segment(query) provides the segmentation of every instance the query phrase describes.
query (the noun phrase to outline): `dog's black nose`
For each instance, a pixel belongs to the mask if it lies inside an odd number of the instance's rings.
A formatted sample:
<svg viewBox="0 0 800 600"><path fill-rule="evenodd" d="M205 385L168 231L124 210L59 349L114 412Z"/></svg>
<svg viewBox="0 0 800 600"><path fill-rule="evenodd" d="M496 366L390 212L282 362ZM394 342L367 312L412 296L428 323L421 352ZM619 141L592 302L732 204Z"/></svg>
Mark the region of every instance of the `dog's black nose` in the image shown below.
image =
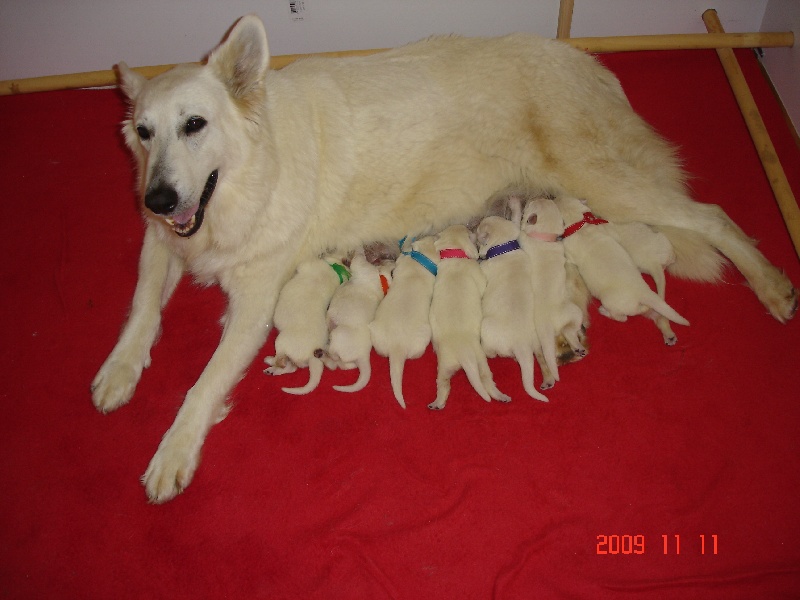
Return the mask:
<svg viewBox="0 0 800 600"><path fill-rule="evenodd" d="M178 195L173 187L161 185L147 192L145 196L145 206L156 214L164 215L173 212L178 203Z"/></svg>

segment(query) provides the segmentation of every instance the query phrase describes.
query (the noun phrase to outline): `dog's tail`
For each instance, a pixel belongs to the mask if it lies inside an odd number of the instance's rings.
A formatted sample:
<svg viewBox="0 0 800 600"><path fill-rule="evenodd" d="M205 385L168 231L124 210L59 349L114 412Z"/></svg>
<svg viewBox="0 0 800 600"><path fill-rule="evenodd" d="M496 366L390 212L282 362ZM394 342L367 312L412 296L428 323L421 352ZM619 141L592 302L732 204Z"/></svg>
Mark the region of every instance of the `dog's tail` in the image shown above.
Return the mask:
<svg viewBox="0 0 800 600"><path fill-rule="evenodd" d="M549 401L547 397L537 390L534 384L534 356L531 347L523 347L513 349L514 356L520 367L523 386L528 395L535 399L545 402Z"/></svg>
<svg viewBox="0 0 800 600"><path fill-rule="evenodd" d="M284 387L282 390L287 393L297 395L302 395L307 394L314 390L319 385L324 368L324 364L321 359L322 354L322 350L317 350L314 355L309 361L309 371L310 375L308 383L305 386L293 388Z"/></svg>
<svg viewBox="0 0 800 600"><path fill-rule="evenodd" d="M666 268L673 275L685 279L708 282L719 282L722 278L727 259L705 240L702 235L694 231L675 227L659 226L658 230L664 233L670 242L675 252L675 261Z"/></svg>
<svg viewBox="0 0 800 600"><path fill-rule="evenodd" d="M648 288L647 292L643 296L640 300L641 304L652 309L665 317L671 321L679 324L688 326L689 322L654 292Z"/></svg>
<svg viewBox="0 0 800 600"><path fill-rule="evenodd" d="M338 385L334 385L333 389L337 391L350 393L359 391L367 385L371 377L371 364L369 355L367 355L366 359L360 358L356 361L359 371L358 379L353 384L345 386Z"/></svg>
<svg viewBox="0 0 800 600"><path fill-rule="evenodd" d="M460 344L457 353L458 361L465 373L470 383L475 390L485 401L490 402L492 398L483 383L480 372L479 361L481 356L485 357L480 349L477 353L473 344Z"/></svg>
<svg viewBox="0 0 800 600"><path fill-rule="evenodd" d="M478 340L471 340L459 345L457 356L460 364L473 388L487 403L493 399L508 403L512 399L499 390L494 382L487 358Z"/></svg>
<svg viewBox="0 0 800 600"><path fill-rule="evenodd" d="M403 396L402 383L405 360L405 354L401 351L397 351L391 350L388 355L390 371L390 379L392 388L396 399L401 407L405 410L406 404Z"/></svg>

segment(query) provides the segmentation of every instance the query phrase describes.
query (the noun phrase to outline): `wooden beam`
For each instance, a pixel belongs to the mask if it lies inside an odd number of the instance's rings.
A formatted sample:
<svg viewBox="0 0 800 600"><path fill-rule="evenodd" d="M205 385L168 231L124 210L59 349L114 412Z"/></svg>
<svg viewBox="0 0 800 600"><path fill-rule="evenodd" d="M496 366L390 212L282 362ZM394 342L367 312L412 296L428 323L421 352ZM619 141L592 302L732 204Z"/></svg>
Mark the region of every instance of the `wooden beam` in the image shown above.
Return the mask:
<svg viewBox="0 0 800 600"><path fill-rule="evenodd" d="M645 50L774 47L791 47L794 43L794 34L790 31L770 33L748 33L684 34L606 37L563 38L563 42L592 53L638 51ZM114 86L117 82L115 73L112 69L82 73L48 76L23 79L0 81L0 96L14 94L91 87ZM281 68L299 59L311 56L332 57L342 57L363 56L386 50L384 49L363 50L275 56L271 58L271 67L277 69ZM175 65L158 65L160 66L137 67L133 69L149 78L169 69Z"/></svg>
<svg viewBox="0 0 800 600"><path fill-rule="evenodd" d="M565 39L570 37L571 27L574 5L574 0L560 0L557 30L557 39Z"/></svg>
<svg viewBox="0 0 800 600"><path fill-rule="evenodd" d="M732 49L728 48L719 48L717 52L756 149L782 215L788 229L797 254L800 256L800 210L762 118L740 66ZM709 9L703 13L702 17L710 35L724 33L723 28L715 10Z"/></svg>

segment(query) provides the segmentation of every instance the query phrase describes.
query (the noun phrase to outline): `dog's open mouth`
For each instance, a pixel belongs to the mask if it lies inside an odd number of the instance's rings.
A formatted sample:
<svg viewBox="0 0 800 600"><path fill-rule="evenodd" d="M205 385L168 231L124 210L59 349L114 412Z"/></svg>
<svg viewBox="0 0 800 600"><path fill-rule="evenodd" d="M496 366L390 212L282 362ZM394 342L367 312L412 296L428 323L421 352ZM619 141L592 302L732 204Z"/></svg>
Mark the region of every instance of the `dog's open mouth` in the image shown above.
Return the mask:
<svg viewBox="0 0 800 600"><path fill-rule="evenodd" d="M218 170L214 170L208 177L197 208L194 212L189 211L180 215L173 215L173 217L165 217L165 220L170 226L176 234L182 237L190 237L199 230L203 222L204 210L214 191L217 183L218 175Z"/></svg>

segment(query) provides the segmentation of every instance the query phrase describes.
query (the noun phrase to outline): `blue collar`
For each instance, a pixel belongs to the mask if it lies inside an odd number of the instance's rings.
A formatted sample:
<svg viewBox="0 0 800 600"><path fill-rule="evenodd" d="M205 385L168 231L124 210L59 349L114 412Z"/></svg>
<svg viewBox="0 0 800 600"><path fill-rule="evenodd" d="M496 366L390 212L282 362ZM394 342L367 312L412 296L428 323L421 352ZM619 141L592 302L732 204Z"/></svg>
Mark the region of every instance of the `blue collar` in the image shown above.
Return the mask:
<svg viewBox="0 0 800 600"><path fill-rule="evenodd" d="M404 251L402 249L407 236L400 240L398 244L402 255L405 255L410 257L428 271L435 277L438 272L438 267L432 260L422 253L416 250ZM416 238L412 238L411 242L415 241Z"/></svg>
<svg viewBox="0 0 800 600"><path fill-rule="evenodd" d="M505 243L493 246L486 251L485 259L489 259L512 251L520 249L520 245L517 240L512 240Z"/></svg>

